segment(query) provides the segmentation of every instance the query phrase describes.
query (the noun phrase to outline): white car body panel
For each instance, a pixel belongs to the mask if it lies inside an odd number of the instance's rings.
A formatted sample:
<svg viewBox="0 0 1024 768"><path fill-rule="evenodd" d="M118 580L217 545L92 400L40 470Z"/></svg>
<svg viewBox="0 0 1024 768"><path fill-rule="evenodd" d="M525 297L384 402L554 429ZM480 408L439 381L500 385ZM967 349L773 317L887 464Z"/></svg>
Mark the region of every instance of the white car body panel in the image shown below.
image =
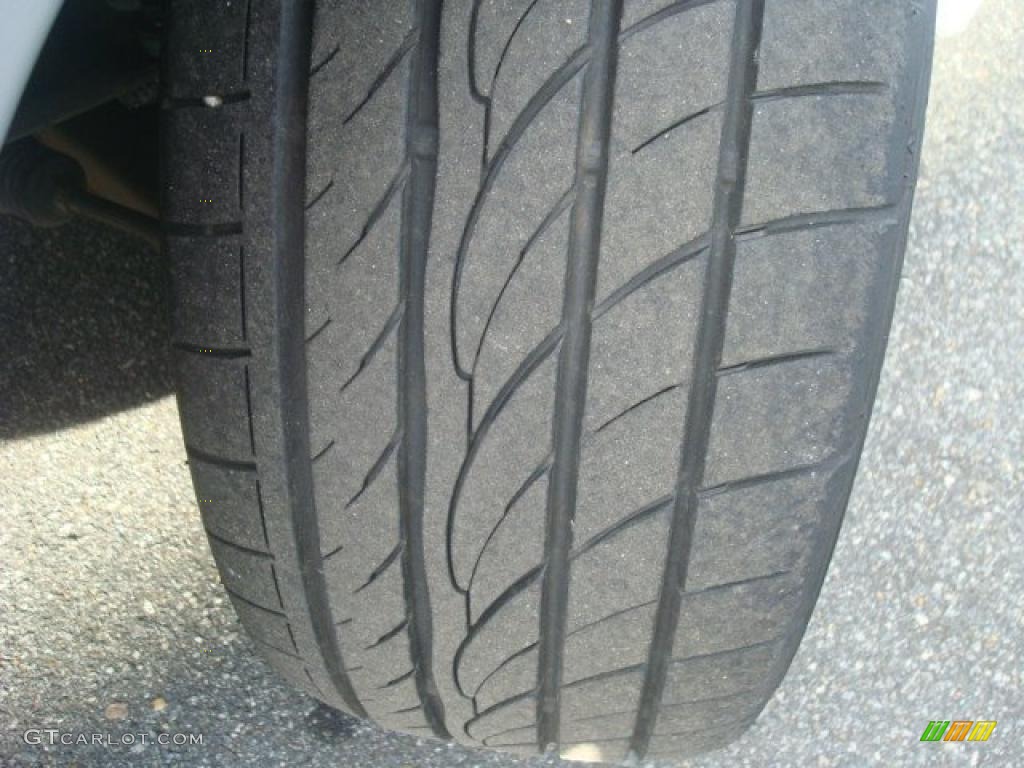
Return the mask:
<svg viewBox="0 0 1024 768"><path fill-rule="evenodd" d="M62 5L62 0L0 0L0 137L5 137L15 113L23 91L54 20Z"/></svg>

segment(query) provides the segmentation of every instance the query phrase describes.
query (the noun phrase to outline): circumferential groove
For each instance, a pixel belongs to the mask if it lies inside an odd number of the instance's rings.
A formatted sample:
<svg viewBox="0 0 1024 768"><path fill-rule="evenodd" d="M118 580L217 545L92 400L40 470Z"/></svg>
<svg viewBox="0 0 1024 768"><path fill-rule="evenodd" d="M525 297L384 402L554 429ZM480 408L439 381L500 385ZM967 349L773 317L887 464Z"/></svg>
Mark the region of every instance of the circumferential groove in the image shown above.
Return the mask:
<svg viewBox="0 0 1024 768"><path fill-rule="evenodd" d="M427 440L427 407L424 329L425 317L424 296L437 170L439 117L438 76L442 14L442 0L418 0L416 6L417 28L407 39L417 41L412 51L406 114L406 162L410 173L403 189L399 251L399 291L404 306L398 326L398 412L401 435L397 453L402 573L410 654L413 667L408 676L413 677L427 724L437 737L450 741L444 708L433 674L433 626L425 560L423 527Z"/></svg>
<svg viewBox="0 0 1024 768"><path fill-rule="evenodd" d="M572 524L575 512L582 427L587 389L592 323L591 309L594 299L608 169L619 31L623 0L595 0L591 7L587 42L591 53L583 77L574 187L575 195L571 212L562 319L564 334L558 358L552 443L553 457L547 492L547 513L541 594L537 681L537 746L541 752L560 742L560 699L569 592L570 552L572 548Z"/></svg>
<svg viewBox="0 0 1024 768"><path fill-rule="evenodd" d="M278 59L275 64L274 85L270 219L273 227L272 250L274 291L273 330L281 414L281 450L285 455L310 457L308 392L306 378L305 311L305 221L306 147L309 75L313 26L313 3L307 1L281 4L278 31ZM303 607L308 611L311 640L317 651L315 662L321 683L328 683L353 714L364 718L368 715L353 687L346 670L336 626L329 605L326 579L322 568L300 568ZM312 464L308 459L285 463L283 480L284 502L289 508L296 563L318 563L321 553L320 528L313 490ZM275 587L281 599L277 576L274 570Z"/></svg>
<svg viewBox="0 0 1024 768"><path fill-rule="evenodd" d="M739 226L753 118L752 95L757 85L758 57L764 13L764 0L741 0L736 5L729 76L715 190L710 249L692 369L692 375L676 485L676 492L664 576L659 595L636 720L630 740L630 757L640 761L647 752L665 690L665 681L676 633L696 519L697 497L707 458L722 350L736 248L733 234Z"/></svg>
<svg viewBox="0 0 1024 768"><path fill-rule="evenodd" d="M740 225L751 132L754 94L757 79L758 57L764 13L764 0L738 0L735 13L728 84L715 185L710 242L696 345L693 354L692 371L664 571L635 722L629 744L629 757L635 762L643 759L649 748L663 696L667 670L680 617L681 596L685 588L701 487L708 450L736 252L735 232Z"/></svg>

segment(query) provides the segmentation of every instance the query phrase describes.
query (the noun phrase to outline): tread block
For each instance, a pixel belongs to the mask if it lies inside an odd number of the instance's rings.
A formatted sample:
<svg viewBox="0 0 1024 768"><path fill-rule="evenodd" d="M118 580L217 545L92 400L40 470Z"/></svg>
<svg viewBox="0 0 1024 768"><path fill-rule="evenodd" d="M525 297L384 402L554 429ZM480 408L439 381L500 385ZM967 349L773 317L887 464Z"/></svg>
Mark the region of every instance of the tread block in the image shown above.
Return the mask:
<svg viewBox="0 0 1024 768"><path fill-rule="evenodd" d="M635 519L615 529L599 543L575 556L572 562L571 585L569 601L568 632L598 620L609 613L627 609L637 604L656 599L661 585L662 573L660 556L668 537L671 508L666 505L641 518ZM585 544L582 539L574 543L577 549Z"/></svg>
<svg viewBox="0 0 1024 768"><path fill-rule="evenodd" d="M247 100L214 108L200 106L175 109L165 117L166 151L182 161L169 164L164 168L167 195L162 218L172 226L195 226L210 225L225 226L239 222L243 167L245 156L241 125L249 108Z"/></svg>
<svg viewBox="0 0 1024 768"><path fill-rule="evenodd" d="M404 112L407 65L399 68L347 124L343 125L347 104L337 103L337 83L328 79L312 81L310 131L325 138L309 145L306 199L308 205L328 183L333 183L329 195L309 209L311 214L307 221L311 263L333 265L358 242L371 212L384 200L389 187L398 176L405 160L404 134L400 117ZM400 207L400 195L392 204Z"/></svg>
<svg viewBox="0 0 1024 768"><path fill-rule="evenodd" d="M693 259L676 266L625 298L595 320L593 329L585 429L593 431L638 403L669 387L686 384L690 376L691 354L697 327L704 259ZM640 433L671 431L670 422L636 422L630 427ZM682 433L685 408L680 406L676 418L676 441Z"/></svg>
<svg viewBox="0 0 1024 768"><path fill-rule="evenodd" d="M812 539L827 509L827 485L834 472L824 468L803 475L718 494L699 503L687 580L688 590L698 590L801 567L807 555Z"/></svg>
<svg viewBox="0 0 1024 768"><path fill-rule="evenodd" d="M245 68L249 35L253 19L246 20L252 0L212 3L207 0L176 0L175 13L166 15L170 25L166 39L167 48L164 53L170 71L175 75L166 79L165 84L170 96L184 98L237 92L245 87Z"/></svg>
<svg viewBox="0 0 1024 768"><path fill-rule="evenodd" d="M543 561L544 534L543 521L546 507L547 477L541 477L518 499L495 530L493 536L482 551L472 583L470 594L471 621L477 619L484 608L492 603L508 585L508 573L525 573Z"/></svg>
<svg viewBox="0 0 1024 768"><path fill-rule="evenodd" d="M461 585L467 584L476 557L505 507L528 476L545 458L549 451L548 437L551 433L551 407L538 407L542 403L552 403L554 390L556 347L548 359L539 365L497 413L486 434L482 437L479 448L466 472L464 484L455 498L455 525L452 532L452 552L455 575ZM541 516L536 524L543 525Z"/></svg>
<svg viewBox="0 0 1024 768"><path fill-rule="evenodd" d="M273 570L273 559L268 555L262 555L239 549L230 544L211 537L209 541L212 553L220 571L222 579L227 589L247 601L267 610L280 612L282 607L276 586L276 577Z"/></svg>
<svg viewBox="0 0 1024 768"><path fill-rule="evenodd" d="M538 626L537 617L540 605L540 583L538 578L534 578L533 582L507 600L495 614L465 641L463 654L456 664L456 674L463 691L475 691L487 676L507 658L537 642Z"/></svg>
<svg viewBox="0 0 1024 768"><path fill-rule="evenodd" d="M369 563L357 553L347 555L343 552L336 557L329 558L323 564L328 580L329 597L334 616L355 617L351 623L345 625L346 644L351 641L358 647L365 648L371 645L400 622L406 616L401 563L395 560L367 585L373 571L382 564L375 562ZM390 669L385 672L389 674L395 671Z"/></svg>
<svg viewBox="0 0 1024 768"><path fill-rule="evenodd" d="M685 659L676 658L668 665L663 702L664 707L680 702L739 695L748 691L757 691L771 678L772 666L777 660L779 643L767 643L701 657Z"/></svg>
<svg viewBox="0 0 1024 768"><path fill-rule="evenodd" d="M174 284L182 288L175 297L174 316L174 334L178 341L198 346L221 347L242 347L245 343L246 332L243 324L242 267L243 261L242 244L235 238L215 238L169 236L166 240L169 260L172 265Z"/></svg>
<svg viewBox="0 0 1024 768"><path fill-rule="evenodd" d="M645 659L656 605L653 601L648 601L631 608L609 614L583 626L577 626L567 633L564 654L563 680L567 684L599 675L607 670L607 658L613 658L617 666L626 667L641 664ZM528 691L535 682L537 655L534 649L511 660L483 685L477 695L478 702L484 709L506 697L509 691Z"/></svg>
<svg viewBox="0 0 1024 768"><path fill-rule="evenodd" d="M653 138L680 120L722 101L726 92L733 11L729 3L716 2L674 15L627 38L620 46L616 84L614 121L615 141L630 150ZM661 10L648 3L642 16ZM633 12L636 22L642 17L629 7L625 13ZM624 28L628 28L630 20L624 17ZM626 6L642 5L631 1ZM703 195L711 195L708 188Z"/></svg>
<svg viewBox="0 0 1024 768"><path fill-rule="evenodd" d="M288 626L288 622L283 616L263 610L233 595L228 595L240 620L250 635L260 643L292 655L298 655L299 652Z"/></svg>
<svg viewBox="0 0 1024 768"><path fill-rule="evenodd" d="M490 145L493 149L503 140L516 117L527 105L548 78L578 49L586 43L590 3L586 0L563 0L557 3L481 3L475 41L478 86L492 98Z"/></svg>
<svg viewBox="0 0 1024 768"><path fill-rule="evenodd" d="M858 342L857 330L869 321L871 301L884 253L882 238L891 225L886 222L867 222L771 235L739 243L722 360L723 367L779 355L813 349L848 350Z"/></svg>
<svg viewBox="0 0 1024 768"><path fill-rule="evenodd" d="M574 520L574 538L578 545L651 503L674 492L679 460L679 443L685 417L685 391L678 389L668 392L631 411L588 439L583 446L580 461L576 516Z"/></svg>
<svg viewBox="0 0 1024 768"><path fill-rule="evenodd" d="M339 121L349 114L364 100L403 44L414 25L414 3L380 4L376 3L335 1L318 4L313 32L312 69L317 70L311 81L311 105L314 110L323 110L326 118L328 109ZM314 122L316 141L329 141L335 133ZM391 75L401 82L406 72L409 58L407 54ZM344 44L352 40L372 41L372 45Z"/></svg>
<svg viewBox="0 0 1024 768"><path fill-rule="evenodd" d="M187 445L213 457L229 461L246 462L252 459L252 439L250 434L245 367L243 360L213 358L196 352L177 351L176 355L178 380L178 401Z"/></svg>
<svg viewBox="0 0 1024 768"><path fill-rule="evenodd" d="M894 106L891 94L874 95L855 94L782 99L755 105L748 174L743 202L742 225L755 225L794 214L883 205L896 199L889 182L887 137L894 121Z"/></svg>
<svg viewBox="0 0 1024 768"><path fill-rule="evenodd" d="M347 582L357 586L364 582L373 568L391 553L399 539L398 504L395 457L391 456L376 479L356 502L350 506L346 503L351 496L351 485L345 481L346 464L342 455L346 447L335 443L313 466L313 478L318 507L322 553L338 552L328 559L338 558L349 565L342 565Z"/></svg>
<svg viewBox="0 0 1024 768"><path fill-rule="evenodd" d="M679 620L672 653L677 657L690 657L724 652L739 646L747 646L777 638L785 631L798 607L800 599L801 574L789 574L737 586L683 594Z"/></svg>
<svg viewBox="0 0 1024 768"><path fill-rule="evenodd" d="M669 133L634 155L631 148L613 140L606 196L607 205L603 223L601 249L595 298L598 304L643 269L707 232L711 222L712 196L715 168L714 149L721 131L721 115L710 114ZM639 210L636 201L643 201Z"/></svg>
<svg viewBox="0 0 1024 768"><path fill-rule="evenodd" d="M902 41L907 33L909 4L882 0L789 0L785 3L766 3L759 72L759 88L768 89L828 81L893 81L905 65ZM850 41L845 45L836 45L837 40Z"/></svg>
<svg viewBox="0 0 1024 768"><path fill-rule="evenodd" d="M849 406L853 385L847 365L839 365L837 358L812 358L744 371L720 379L713 417L704 486L710 487L759 475L782 471L823 461L840 450L845 433L844 417Z"/></svg>
<svg viewBox="0 0 1024 768"><path fill-rule="evenodd" d="M353 375L398 305L398 257L396 245L400 226L400 194L396 194L367 232L365 239L338 265L350 246L342 247L351 233L336 237L330 231L338 229L337 216L332 214L332 203L337 204L337 191L333 186L323 201L325 205L313 209L307 217L307 236L315 242L330 243L331 247L319 248L306 273L307 338L317 329L314 320L330 315L333 323L308 348L309 359L330 370L329 378L340 379L339 386ZM369 225L370 210L362 216L363 226Z"/></svg>
<svg viewBox="0 0 1024 768"><path fill-rule="evenodd" d="M271 648L263 644L257 643L256 648L259 653L275 670L288 683L317 699L333 698L324 693L326 687L315 683L306 667L301 660Z"/></svg>
<svg viewBox="0 0 1024 768"><path fill-rule="evenodd" d="M250 471L230 469L194 459L189 464L205 528L221 538L254 550L266 550L268 546L265 536L256 474Z"/></svg>
<svg viewBox="0 0 1024 768"><path fill-rule="evenodd" d="M554 209L573 182L573 152L579 105L578 80L573 80L562 89L527 126L489 187L481 193L478 218L468 240L463 245L455 323L455 330L461 364L465 366L471 361L488 317L519 254L550 211ZM560 281L565 271L564 260L545 276L551 280ZM492 373L481 369L480 381L485 381ZM490 384L479 384L491 392L496 388ZM549 266L548 261L540 260L538 267Z"/></svg>
<svg viewBox="0 0 1024 768"><path fill-rule="evenodd" d="M737 739L749 728L751 720L747 720L737 724L689 731L681 735L664 735L654 734L646 757L654 759L678 760L697 755L712 749L720 748Z"/></svg>
<svg viewBox="0 0 1024 768"><path fill-rule="evenodd" d="M394 441L397 418L397 398L395 391L397 372L397 337L392 333L369 365L339 394L345 379L328 373L331 367L318 359L310 361L309 405L311 416L311 451L318 452L334 440L334 446L317 461L333 468L337 475L330 477L318 471L317 476L328 481L331 494L327 499L331 507L342 509L372 490L376 483L394 483Z"/></svg>
<svg viewBox="0 0 1024 768"><path fill-rule="evenodd" d="M480 333L477 373L474 384L474 413L483 414L501 386L530 353L561 322L565 255L568 243L569 211L567 207L544 233L520 249L529 247L517 269L514 265L508 281L492 307L493 315L489 326L485 323ZM466 364L472 363L477 346L467 348Z"/></svg>

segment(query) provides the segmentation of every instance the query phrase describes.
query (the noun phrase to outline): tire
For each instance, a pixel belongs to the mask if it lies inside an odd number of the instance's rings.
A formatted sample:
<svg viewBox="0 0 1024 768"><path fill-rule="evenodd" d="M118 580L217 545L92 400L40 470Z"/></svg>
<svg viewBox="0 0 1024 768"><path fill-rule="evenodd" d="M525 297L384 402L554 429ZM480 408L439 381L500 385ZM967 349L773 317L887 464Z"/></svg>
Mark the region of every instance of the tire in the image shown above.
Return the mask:
<svg viewBox="0 0 1024 768"><path fill-rule="evenodd" d="M179 403L190 467L213 554L234 607L259 651L284 678L328 705L401 731L514 751L549 750L607 760L678 757L727 744L749 727L784 676L810 617L846 506L880 371L911 211L930 65L934 4L917 0L715 0L613 0L371 3L178 0L168 21L163 122L166 242L174 266Z"/></svg>

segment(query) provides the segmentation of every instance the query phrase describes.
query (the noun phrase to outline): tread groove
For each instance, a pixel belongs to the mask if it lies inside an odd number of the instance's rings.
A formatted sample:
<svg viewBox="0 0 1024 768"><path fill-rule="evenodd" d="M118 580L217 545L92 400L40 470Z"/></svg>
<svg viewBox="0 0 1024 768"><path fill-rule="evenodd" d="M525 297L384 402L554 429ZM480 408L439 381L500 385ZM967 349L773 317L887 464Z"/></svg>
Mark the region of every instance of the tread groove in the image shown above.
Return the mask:
<svg viewBox="0 0 1024 768"><path fill-rule="evenodd" d="M406 180L409 169L409 162L403 162L400 166L380 198L371 211L355 242L348 248L336 262L336 266L342 266L351 255L365 240L377 222L384 214L400 188Z"/></svg>
<svg viewBox="0 0 1024 768"><path fill-rule="evenodd" d="M570 565L582 432L588 380L592 321L591 310L594 300L609 163L611 129L622 0L595 0L591 6L588 34L589 61L583 77L576 160L575 193L571 213L563 305L563 325L565 333L558 360L552 439L552 461L547 489L547 514L541 586L537 681L537 746L541 752L560 742L562 660L568 612Z"/></svg>
<svg viewBox="0 0 1024 768"><path fill-rule="evenodd" d="M367 92L360 102L343 118L342 125L346 125L351 122L368 103L389 78L416 44L419 36L418 28L412 28L407 34L400 46L390 58L369 87Z"/></svg>
<svg viewBox="0 0 1024 768"><path fill-rule="evenodd" d="M246 5L243 32L242 63L241 70L242 81L245 81L248 77L249 53L251 32L252 0L246 0Z"/></svg>
<svg viewBox="0 0 1024 768"><path fill-rule="evenodd" d="M391 565L395 563L401 554L404 548L404 542L399 542L390 552L385 558L370 574L366 581L354 590L351 594L358 594L374 583Z"/></svg>
<svg viewBox="0 0 1024 768"><path fill-rule="evenodd" d="M342 543L333 548L326 553L322 553L320 558L321 562L325 562L345 549L344 543Z"/></svg>
<svg viewBox="0 0 1024 768"><path fill-rule="evenodd" d="M755 487L759 485L818 472L832 472L852 460L852 451L843 451L821 461L798 465L716 485L699 490L699 497L704 499L728 492Z"/></svg>
<svg viewBox="0 0 1024 768"><path fill-rule="evenodd" d="M399 634L403 630L405 629L408 623L408 619L404 619L403 621L387 632L379 637L375 642L368 646L366 646L364 650L371 650L385 643ZM411 709L421 709L420 704Z"/></svg>
<svg viewBox="0 0 1024 768"><path fill-rule="evenodd" d="M423 524L428 439L425 334L426 266L429 254L439 149L439 109L438 72L442 27L442 0L418 0L415 7L418 33L409 37L418 41L411 63L406 114L406 154L410 177L403 190L399 271L403 309L398 329L398 410L401 436L397 457L401 543L400 549L409 646L416 688L429 729L441 740L452 739L445 723L445 709L433 675L433 620L425 561Z"/></svg>
<svg viewBox="0 0 1024 768"><path fill-rule="evenodd" d="M287 507L302 596L298 603L307 610L312 639L317 654L316 667L324 672L323 677L355 716L368 717L348 675L330 606L324 569L310 566L320 562L321 546L320 526L313 488L310 440L308 385L306 378L305 311L305 218L306 156L309 72L313 31L313 3L307 0L281 5L276 35L279 52L274 68L272 115L274 129L271 139L270 221L273 228L272 248L272 346L276 359L275 385L281 414L277 436L283 455L297 458L282 463L283 502ZM275 569L274 582L280 593Z"/></svg>
<svg viewBox="0 0 1024 768"><path fill-rule="evenodd" d="M679 14L716 2L718 0L676 0L678 1L650 14L624 30L619 37L620 43L662 22Z"/></svg>
<svg viewBox="0 0 1024 768"><path fill-rule="evenodd" d="M750 98L756 102L764 102L785 99L814 96L878 95L889 92L889 86L886 82L870 81L828 81L752 92Z"/></svg>
<svg viewBox="0 0 1024 768"><path fill-rule="evenodd" d="M381 690L398 685L412 678L416 672L416 668L415 666L407 672L397 677L390 680L384 684L377 687L377 690Z"/></svg>
<svg viewBox="0 0 1024 768"><path fill-rule="evenodd" d="M837 350L829 347L823 347L787 353L782 353L727 366L718 368L716 373L717 377L722 377L771 366L824 357L831 357L837 355Z"/></svg>
<svg viewBox="0 0 1024 768"><path fill-rule="evenodd" d="M465 593L465 588L459 584L455 574L453 559L453 537L455 520L462 488L485 437L504 406L515 393L523 382L553 353L561 339L562 330L560 325L535 347L524 359L502 386L469 439L467 449L459 470L450 500L446 529L446 547L450 582L456 590Z"/></svg>
<svg viewBox="0 0 1024 768"><path fill-rule="evenodd" d="M721 108L721 104L715 104L688 114L681 118L670 124L639 144L631 150L631 154L635 155L643 150L655 142L665 137L670 133L694 120L707 115Z"/></svg>
<svg viewBox="0 0 1024 768"><path fill-rule="evenodd" d="M224 469L238 471L255 472L257 468L255 461L238 461L214 455L194 447L186 444L185 447L187 457L190 461L194 460Z"/></svg>
<svg viewBox="0 0 1024 768"><path fill-rule="evenodd" d="M243 359L251 357L252 353L248 347L224 348L205 347L190 343L179 341L176 341L171 344L175 350L191 354L220 359Z"/></svg>
<svg viewBox="0 0 1024 768"><path fill-rule="evenodd" d="M311 79L316 75L335 58L340 51L340 46L336 45L316 64L311 69L309 75Z"/></svg>
<svg viewBox="0 0 1024 768"><path fill-rule="evenodd" d="M239 305L241 320L241 332L243 341L248 341L247 304L246 287L246 267L245 250L244 245L239 244Z"/></svg>
<svg viewBox="0 0 1024 768"><path fill-rule="evenodd" d="M593 430L593 434L599 433L637 409L655 400L663 395L676 390L683 386L680 384L674 384L665 387L645 397L608 419Z"/></svg>
<svg viewBox="0 0 1024 768"><path fill-rule="evenodd" d="M629 752L637 761L645 755L655 728L680 613L681 597L685 586L696 519L699 487L704 473L716 393L716 371L721 361L736 245L733 233L740 224L751 133L753 107L751 97L756 88L759 51L764 14L764 0L739 0L735 12L726 104L721 134L712 219L711 241L696 343L693 353L691 384L687 405L668 545L659 600Z"/></svg>
<svg viewBox="0 0 1024 768"><path fill-rule="evenodd" d="M709 239L707 235L700 235L645 267L616 289L609 293L593 310L594 321L598 319L627 298L671 270L700 256L709 246Z"/></svg>
<svg viewBox="0 0 1024 768"><path fill-rule="evenodd" d="M766 222L738 227L735 232L736 240L740 242L759 237L798 231L805 231L825 227L862 223L869 221L878 221L884 224L895 225L897 221L898 204L883 204L876 206L847 208L797 214Z"/></svg>
<svg viewBox="0 0 1024 768"><path fill-rule="evenodd" d="M248 432L249 436L250 448L254 458L256 454L255 432L253 415L252 400L249 365L244 365L244 383Z"/></svg>
<svg viewBox="0 0 1024 768"><path fill-rule="evenodd" d="M875 81L830 81L754 92L749 97L755 102L766 102L812 96L879 95L889 90L888 84ZM726 105L723 101L705 107L688 114L670 124L636 146L630 153L636 154L658 140L675 130L694 120L720 110Z"/></svg>
<svg viewBox="0 0 1024 768"><path fill-rule="evenodd" d="M308 344L318 337L332 322L332 319L329 315L324 322L305 339L305 343Z"/></svg>
<svg viewBox="0 0 1024 768"><path fill-rule="evenodd" d="M245 134L243 131L239 136L238 147L239 145L238 158L238 206L241 215L244 215L245 205L244 206L245 168Z"/></svg>
<svg viewBox="0 0 1024 768"><path fill-rule="evenodd" d="M204 529L210 539L222 545L234 550L259 559L274 561L274 555L269 552L263 551L239 544L223 537L213 532L208 528Z"/></svg>
<svg viewBox="0 0 1024 768"><path fill-rule="evenodd" d="M515 492L505 507L501 516L495 523L481 547L473 566L466 588L467 596L467 610L468 608L468 596L471 591L479 565L491 541L507 518L511 510L522 496L542 477L547 473L551 464L550 454L535 468Z"/></svg>
<svg viewBox="0 0 1024 768"><path fill-rule="evenodd" d="M702 595L736 588L746 586L784 577L793 573L793 569L784 569L769 573L725 583L713 585L699 590L687 591L683 594L690 596Z"/></svg>
<svg viewBox="0 0 1024 768"><path fill-rule="evenodd" d="M422 706L418 704L408 707L387 713L390 715L394 715L407 714L414 712L418 712L422 710Z"/></svg>
<svg viewBox="0 0 1024 768"><path fill-rule="evenodd" d="M270 551L270 541L267 529L266 518L263 499L262 487L258 476L255 482L255 491L259 518L262 536L264 543L268 551Z"/></svg>
<svg viewBox="0 0 1024 768"><path fill-rule="evenodd" d="M405 301L403 300L395 308L370 346L361 358L355 372L344 382L339 390L339 394L344 392L370 364L389 337L392 332L398 327L404 313Z"/></svg>
<svg viewBox="0 0 1024 768"><path fill-rule="evenodd" d="M331 439L319 450L313 455L310 458L311 463L315 463L325 455L329 451L335 447L335 440Z"/></svg>
<svg viewBox="0 0 1024 768"><path fill-rule="evenodd" d="M526 256L534 244L568 208L572 202L574 188L570 188L561 197L530 236L521 249L512 268L509 272L497 297L492 305L480 336L474 356L470 375L475 377L477 367L485 341L495 315L507 290L524 261Z"/></svg>
<svg viewBox="0 0 1024 768"><path fill-rule="evenodd" d="M346 510L352 507L364 494L370 487L379 475L396 449L398 449L403 439L403 430L398 428L372 465L365 476L360 488L348 501L345 506Z"/></svg>
<svg viewBox="0 0 1024 768"><path fill-rule="evenodd" d="M250 599L243 596L236 591L225 585L224 587L225 591L230 597L239 601L254 609L279 618L287 618L286 614L282 611L273 609L255 602Z"/></svg>
<svg viewBox="0 0 1024 768"><path fill-rule="evenodd" d="M293 651L288 651L264 640L250 633L249 637L256 645L261 646L278 653L298 661L304 661L304 659Z"/></svg>
<svg viewBox="0 0 1024 768"><path fill-rule="evenodd" d="M307 213L322 200L333 187L335 183L334 177L331 177L321 190L318 191L305 205L304 209Z"/></svg>

